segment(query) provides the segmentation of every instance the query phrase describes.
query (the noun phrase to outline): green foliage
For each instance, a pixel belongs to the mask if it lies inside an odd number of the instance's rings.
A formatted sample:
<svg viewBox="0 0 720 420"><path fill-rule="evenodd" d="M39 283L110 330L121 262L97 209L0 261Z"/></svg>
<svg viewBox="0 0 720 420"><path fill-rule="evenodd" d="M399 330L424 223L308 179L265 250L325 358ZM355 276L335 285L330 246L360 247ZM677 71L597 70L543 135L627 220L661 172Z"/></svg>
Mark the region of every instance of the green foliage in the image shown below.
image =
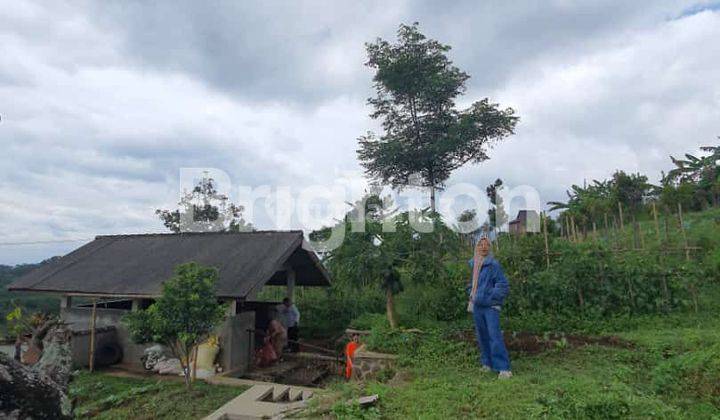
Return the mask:
<svg viewBox="0 0 720 420"><path fill-rule="evenodd" d="M592 320L623 314L663 313L671 310L688 308L692 303L691 287L697 287L706 274L702 267L678 257L668 256L661 258L655 253L632 252L616 253L602 243L588 243L574 244L560 240L553 241L552 249L560 255L554 256L550 269L545 266L542 237L520 237L507 244L497 256L511 282L512 298L507 301L506 309L508 314L517 315L532 312L539 312L555 315L578 315Z"/></svg>
<svg viewBox="0 0 720 420"><path fill-rule="evenodd" d="M426 211L405 212L397 214L390 210L390 203L376 195L370 194L357 203L354 209L349 212L339 226L333 228L344 230L344 239L340 246L328 252L324 262L332 275L334 284L330 290L325 303L334 309L339 302L353 308L358 306L347 301L348 297L368 304L365 311L372 312L376 308L374 299L364 300L361 296L365 294L373 297L380 290L385 292L388 320L392 325L397 321L391 318L394 311L394 295L400 294L409 285L413 285L415 294L426 293L437 285L448 284L445 280L452 276L455 286L452 293L457 292L461 272L448 266L456 263L456 256L463 251L458 234L445 225L437 213ZM310 235L315 238L326 236L330 227ZM415 229L418 225L431 232L419 234ZM339 315L337 320L351 320L347 316ZM357 214L365 211L365 216L361 218ZM301 297L300 304L305 305ZM440 318L448 319L447 315Z"/></svg>
<svg viewBox="0 0 720 420"><path fill-rule="evenodd" d="M382 312L385 307L385 293L379 288L344 288L334 283L331 288L323 290L306 290L296 296L296 303L302 315L302 321L303 335L321 338L329 338L341 334L351 323L356 317L361 317L365 314Z"/></svg>
<svg viewBox="0 0 720 420"><path fill-rule="evenodd" d="M339 401L331 407L331 412L335 418L345 420L345 419L368 420L381 419L379 410L375 407L361 408L357 402L350 404L344 401Z"/></svg>
<svg viewBox="0 0 720 420"><path fill-rule="evenodd" d="M193 262L176 266L175 275L164 283L162 294L148 309L130 313L123 318L133 340L139 343L156 342L168 346L181 361L185 372L186 382L189 386L189 370L183 361L188 360L193 349L202 342L223 318L226 310L224 305L219 304L215 295L215 284L218 276L216 268L206 267Z"/></svg>

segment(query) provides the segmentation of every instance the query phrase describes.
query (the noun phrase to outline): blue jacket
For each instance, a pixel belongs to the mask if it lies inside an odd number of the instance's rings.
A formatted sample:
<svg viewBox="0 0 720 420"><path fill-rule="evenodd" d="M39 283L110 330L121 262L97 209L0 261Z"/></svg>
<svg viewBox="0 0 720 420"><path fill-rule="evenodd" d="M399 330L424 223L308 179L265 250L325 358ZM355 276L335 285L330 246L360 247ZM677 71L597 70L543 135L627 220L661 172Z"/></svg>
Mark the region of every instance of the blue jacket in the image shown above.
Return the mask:
<svg viewBox="0 0 720 420"><path fill-rule="evenodd" d="M487 256L484 260L479 276L477 290L474 302L474 306L483 307L501 306L509 292L509 284L498 261L491 256ZM469 296L472 286L472 278L466 289ZM470 259L469 264L472 270L474 263L474 259Z"/></svg>

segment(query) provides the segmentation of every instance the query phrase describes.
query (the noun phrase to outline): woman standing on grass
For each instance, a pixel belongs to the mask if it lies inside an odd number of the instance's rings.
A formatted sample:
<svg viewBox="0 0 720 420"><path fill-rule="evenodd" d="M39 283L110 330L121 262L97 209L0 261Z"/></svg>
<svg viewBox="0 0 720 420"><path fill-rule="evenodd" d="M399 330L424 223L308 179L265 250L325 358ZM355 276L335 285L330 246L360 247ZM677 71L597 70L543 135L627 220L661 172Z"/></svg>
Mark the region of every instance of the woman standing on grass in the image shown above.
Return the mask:
<svg viewBox="0 0 720 420"><path fill-rule="evenodd" d="M482 370L499 372L498 377L502 379L510 378L512 376L509 356L504 343L502 332L500 328L499 317L503 302L509 291L509 286L499 263L490 254L490 242L487 237L483 237L476 243L474 256L469 262L472 269L472 279L468 288L470 297L467 310L473 314L478 345L481 353Z"/></svg>

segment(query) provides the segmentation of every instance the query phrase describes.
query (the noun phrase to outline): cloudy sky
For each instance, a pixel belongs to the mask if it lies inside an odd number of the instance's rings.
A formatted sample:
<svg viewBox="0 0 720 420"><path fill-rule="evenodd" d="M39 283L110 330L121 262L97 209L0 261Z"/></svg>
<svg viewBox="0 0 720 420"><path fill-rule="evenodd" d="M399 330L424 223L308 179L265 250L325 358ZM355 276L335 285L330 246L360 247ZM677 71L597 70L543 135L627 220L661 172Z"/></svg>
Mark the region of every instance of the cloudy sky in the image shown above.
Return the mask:
<svg viewBox="0 0 720 420"><path fill-rule="evenodd" d="M539 190L543 202L562 198L570 184L608 176L616 169L647 172L653 181L669 166L668 155L694 151L720 134L720 2L670 1L555 1L542 2L470 1L457 2L421 1L307 2L185 1L9 2L0 11L0 264L33 262L71 250L97 234L163 231L152 210L171 207L178 200L180 167L210 167L227 173L231 196L239 186L288 187L295 194L310 186L331 186L340 182L362 182L362 172L356 160L357 137L378 124L368 118L372 71L364 66L364 43L379 37L392 39L399 23L420 22L422 32L451 46L454 63L471 75L462 106L485 97L516 109L521 119L517 134L491 151L491 161L458 170L449 183L467 182L483 187L499 176L510 186L529 185ZM259 213L252 220L260 228L271 228L268 218Z"/></svg>

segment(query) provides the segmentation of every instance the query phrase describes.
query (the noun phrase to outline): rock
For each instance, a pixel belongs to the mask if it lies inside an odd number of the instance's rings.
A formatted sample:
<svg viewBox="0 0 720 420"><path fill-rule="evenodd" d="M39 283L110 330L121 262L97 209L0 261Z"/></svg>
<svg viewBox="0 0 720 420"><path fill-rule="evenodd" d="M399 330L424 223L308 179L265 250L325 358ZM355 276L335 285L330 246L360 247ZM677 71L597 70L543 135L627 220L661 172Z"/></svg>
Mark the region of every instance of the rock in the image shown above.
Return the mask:
<svg viewBox="0 0 720 420"><path fill-rule="evenodd" d="M71 419L72 411L71 403L62 388L56 383L45 375L21 364L4 354L0 352L0 419Z"/></svg>
<svg viewBox="0 0 720 420"><path fill-rule="evenodd" d="M65 391L70 378L72 362L72 356L70 346L71 331L61 325L50 330L45 337L43 341L43 350L41 358L33 367L33 369L43 374L51 379Z"/></svg>
<svg viewBox="0 0 720 420"><path fill-rule="evenodd" d="M379 398L379 394L372 394L374 395L366 396L358 398L358 403L361 408L364 408L376 404Z"/></svg>
<svg viewBox="0 0 720 420"><path fill-rule="evenodd" d="M179 359L175 358L171 359L164 359L157 362L154 367L155 371L162 375L175 375L182 374L183 370Z"/></svg>

